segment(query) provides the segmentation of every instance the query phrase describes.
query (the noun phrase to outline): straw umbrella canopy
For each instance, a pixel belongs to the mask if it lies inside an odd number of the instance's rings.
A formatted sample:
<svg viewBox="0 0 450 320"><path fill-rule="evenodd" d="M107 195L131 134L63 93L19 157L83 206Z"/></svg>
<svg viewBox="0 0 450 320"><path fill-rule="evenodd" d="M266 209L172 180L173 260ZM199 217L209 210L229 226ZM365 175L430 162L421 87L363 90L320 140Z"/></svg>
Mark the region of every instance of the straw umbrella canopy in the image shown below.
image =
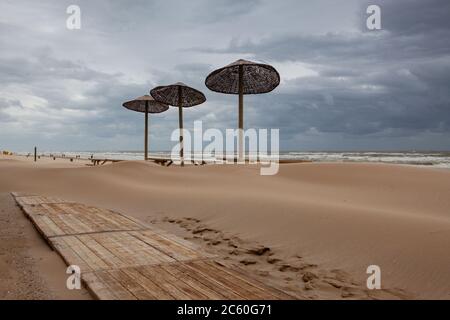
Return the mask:
<svg viewBox="0 0 450 320"><path fill-rule="evenodd" d="M270 65L253 62L246 60L240 59L224 67L218 69L210 73L205 80L205 84L210 90L221 93L228 94L239 94L239 119L238 123L239 131L239 142L238 144L239 160L243 160L243 94L260 94L269 92L275 89L280 84L280 76L276 69Z"/></svg>
<svg viewBox="0 0 450 320"><path fill-rule="evenodd" d="M164 86L160 86L153 88L150 92L151 96L157 101L173 106L178 107L179 113L180 145L180 155L181 165L184 166L183 129L183 107L192 107L203 103L207 100L203 93L198 90L188 86L182 82L178 82L171 85Z"/></svg>
<svg viewBox="0 0 450 320"><path fill-rule="evenodd" d="M148 113L160 113L168 110L169 106L160 102L155 101L152 97L148 95L144 95L133 100L123 103L123 107L127 108L127 109L139 112L145 113L145 123L144 146L144 157L146 161L148 158Z"/></svg>

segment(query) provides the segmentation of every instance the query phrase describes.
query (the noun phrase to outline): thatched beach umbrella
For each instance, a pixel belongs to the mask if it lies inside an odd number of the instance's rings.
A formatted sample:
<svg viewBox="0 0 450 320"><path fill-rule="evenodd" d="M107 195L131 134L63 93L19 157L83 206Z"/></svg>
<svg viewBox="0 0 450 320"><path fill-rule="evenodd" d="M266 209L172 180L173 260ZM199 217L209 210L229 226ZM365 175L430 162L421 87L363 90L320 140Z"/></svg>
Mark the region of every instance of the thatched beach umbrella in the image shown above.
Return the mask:
<svg viewBox="0 0 450 320"><path fill-rule="evenodd" d="M181 165L184 166L183 129L183 107L190 107L201 104L207 100L203 93L180 82L174 84L165 86L160 86L156 87L150 91L151 96L157 101L164 103L169 105L178 107L179 111L179 118L180 140L180 155Z"/></svg>
<svg viewBox="0 0 450 320"><path fill-rule="evenodd" d="M205 80L205 84L210 90L221 93L230 94L239 94L239 142L238 146L239 154L239 160L243 160L243 94L258 94L270 92L276 88L280 82L280 76L274 67L266 64L257 63L241 59L226 66L216 70L209 74Z"/></svg>
<svg viewBox="0 0 450 320"><path fill-rule="evenodd" d="M144 95L133 100L123 103L123 106L128 109L131 110L145 113L145 128L144 147L145 151L144 152L144 157L146 161L148 158L148 113L160 113L168 110L169 106L160 102L155 101L152 97L148 95Z"/></svg>

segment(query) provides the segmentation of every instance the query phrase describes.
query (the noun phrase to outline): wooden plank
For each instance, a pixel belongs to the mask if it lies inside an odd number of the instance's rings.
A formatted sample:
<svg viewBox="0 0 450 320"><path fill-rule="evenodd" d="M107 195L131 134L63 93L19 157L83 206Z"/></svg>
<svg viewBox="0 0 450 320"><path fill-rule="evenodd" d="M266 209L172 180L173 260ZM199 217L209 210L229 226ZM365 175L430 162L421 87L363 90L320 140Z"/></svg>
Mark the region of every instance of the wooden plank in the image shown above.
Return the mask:
<svg viewBox="0 0 450 320"><path fill-rule="evenodd" d="M88 289L95 298L102 300L114 300L119 298L114 294L114 291L110 290L105 284L104 282L100 280L94 272L85 272L81 274L82 281Z"/></svg>
<svg viewBox="0 0 450 320"><path fill-rule="evenodd" d="M205 279L201 277L199 278L195 276L193 272L186 272L190 270L183 268L183 264L179 263L170 264L162 265L164 269L178 279L184 282L198 291L205 295L209 299L218 300L227 299L237 299L240 297L236 295L229 295L226 293L221 292L220 287L218 291L215 284L210 285Z"/></svg>
<svg viewBox="0 0 450 320"><path fill-rule="evenodd" d="M154 227L152 227L146 223L134 217L127 215L124 214L120 212L116 212L117 214L122 216L124 218L130 221L130 222L140 226L144 229L151 229Z"/></svg>
<svg viewBox="0 0 450 320"><path fill-rule="evenodd" d="M157 264L162 262L160 261L168 261L165 259L161 259L158 257L161 253L148 246L134 238L127 233L123 232L117 233L108 234L107 237L111 244L112 248L116 250L120 254L118 255L124 262L124 266L130 266L150 264Z"/></svg>
<svg viewBox="0 0 450 320"><path fill-rule="evenodd" d="M173 300L174 298L170 293L164 290L151 280L137 270L137 268L125 268L121 270L125 273L133 280L141 284L141 285L146 291L151 293L154 297L154 299L159 300Z"/></svg>
<svg viewBox="0 0 450 320"><path fill-rule="evenodd" d="M155 299L155 296L150 292L145 289L140 283L136 281L121 269L114 269L109 271L110 275L132 294L134 295L136 299L143 300L150 300Z"/></svg>
<svg viewBox="0 0 450 320"><path fill-rule="evenodd" d="M80 204L68 202L63 202L60 198L35 196L27 196L25 197L16 197L16 200L28 216L32 219L34 214L46 215L50 217L53 221L63 232L57 235L65 234L69 235L76 234L94 232L129 230L142 230L148 226L133 219L130 219L123 215L109 210L97 208ZM53 234L47 236L55 236Z"/></svg>
<svg viewBox="0 0 450 320"><path fill-rule="evenodd" d="M126 244L117 243L114 239L112 234L105 234L93 234L89 235L103 248L104 253L107 253L107 255L101 257L109 264L113 264L120 268L128 266L130 262L126 255L126 251L121 247Z"/></svg>
<svg viewBox="0 0 450 320"><path fill-rule="evenodd" d="M86 264L88 268L86 271L106 269L109 266L93 252L90 248L83 244L83 242L79 240L77 236L68 236L64 238L66 242L82 261L82 263ZM72 264L77 265L79 261L74 261L69 263Z"/></svg>
<svg viewBox="0 0 450 320"><path fill-rule="evenodd" d="M50 240L57 247L64 251L63 253L67 258L69 264L78 264L80 260L88 266L89 270L98 270L112 268L120 268L143 265L152 265L176 261L165 253L150 246L136 238L131 236L128 232L112 232L110 233L96 233L73 236L68 236L51 238ZM61 246L61 238L64 238L64 246ZM67 251L71 252L68 255Z"/></svg>
<svg viewBox="0 0 450 320"><path fill-rule="evenodd" d="M20 197L25 197L31 196L35 195L30 193L24 192L11 192L11 193L15 198Z"/></svg>
<svg viewBox="0 0 450 320"><path fill-rule="evenodd" d="M162 237L180 244L190 249L195 250L193 251L199 250L200 247L196 244L173 234L161 229L154 228L150 230L155 233L156 233ZM212 257L214 256L213 254Z"/></svg>
<svg viewBox="0 0 450 320"><path fill-rule="evenodd" d="M93 228L88 224L83 223L80 218L81 218L81 216L70 214L64 214L60 215L52 215L53 219L59 219L60 223L64 224L70 228L65 229L67 230L66 234L78 234L98 231L100 231Z"/></svg>
<svg viewBox="0 0 450 320"><path fill-rule="evenodd" d="M77 259L72 261L68 260L68 261L70 265L76 265L80 266L80 270L82 265L86 266L80 271L84 272L89 271L96 270L93 266L93 262L91 261L89 256L85 251L82 244L73 236L68 236L63 238L67 246L65 249L71 253L75 253L72 255ZM53 239L50 240L53 242Z"/></svg>
<svg viewBox="0 0 450 320"><path fill-rule="evenodd" d="M112 231L117 230L132 230L134 229L139 230L145 227L144 225L136 223L123 217L122 215L109 210L100 209L84 205L73 203L62 203L58 204L47 204L48 209L53 211L56 214L65 214L69 217L76 217L79 225L87 224L91 227L96 226L99 228L94 228L95 230L108 230ZM101 226L106 226L103 229Z"/></svg>
<svg viewBox="0 0 450 320"><path fill-rule="evenodd" d="M44 212L42 207L38 206L24 205L22 205L18 203L22 210L29 219L33 214L42 214L42 212Z"/></svg>
<svg viewBox="0 0 450 320"><path fill-rule="evenodd" d="M94 247L91 243L88 248L77 236L66 236L64 237L52 238L50 242L58 241L63 238L68 247L65 249L64 253L68 251L71 253L75 253L71 256L67 255L68 263L77 265L79 263L83 263L86 267L86 271L92 271L104 269L108 269L114 260L114 256L111 258L96 255L99 254L98 248ZM79 237L83 239L82 235ZM76 260L70 260L70 258L74 259Z"/></svg>
<svg viewBox="0 0 450 320"><path fill-rule="evenodd" d="M224 267L219 268L219 267L216 268L212 265L208 264L208 261L194 261L186 263L186 265L202 273L207 277L213 278L217 281L227 290L231 290L239 294L242 298L247 299L273 299L277 298L268 290L261 289L259 285L254 281L253 281L248 278L239 277L232 273Z"/></svg>
<svg viewBox="0 0 450 320"><path fill-rule="evenodd" d="M126 239L122 239L122 242L116 240L115 237L116 235L113 233L103 233L99 234L91 234L91 237L95 239L107 252L111 253L111 255L104 258L117 266L117 267L121 268L133 265L133 261L129 258L130 252L125 248L129 244Z"/></svg>
<svg viewBox="0 0 450 320"><path fill-rule="evenodd" d="M43 203L39 205L45 210L42 211L46 213L44 214L51 214L56 215L65 214L65 213L64 209L60 208L59 205L60 204L50 203Z"/></svg>
<svg viewBox="0 0 450 320"><path fill-rule="evenodd" d="M138 232L130 232L131 235L162 252L163 252L174 259L182 261L192 259L204 258L208 256L208 254L199 248L196 250L186 247L177 242L171 241L152 231L140 231Z"/></svg>
<svg viewBox="0 0 450 320"><path fill-rule="evenodd" d="M104 236L111 240L117 247L116 248L121 252L124 259L127 263L127 266L134 265L147 265L171 262L175 260L164 252L158 250L148 245L135 237L131 236L129 232L118 232L116 233L105 234Z"/></svg>
<svg viewBox="0 0 450 320"><path fill-rule="evenodd" d="M198 275L196 277L202 278L215 284L215 286L223 292L230 293L236 296L238 300L246 299L249 294L244 288L244 290L240 287L236 285L228 280L218 276L211 271L213 270L205 270L197 265L192 264L192 262L187 262L183 265L188 268L187 272Z"/></svg>
<svg viewBox="0 0 450 320"><path fill-rule="evenodd" d="M109 266L107 262L99 255L97 254L99 253L98 248L98 244L95 242L89 242L89 235L84 235L82 236L77 236L75 237L80 245L80 250L83 251L86 256L89 260L92 269L105 269L109 268Z"/></svg>
<svg viewBox="0 0 450 320"><path fill-rule="evenodd" d="M116 226L119 228L124 229L130 230L134 229L138 230L146 228L146 225L137 221L134 221L126 217L119 213L108 210L95 208L90 208L89 210L94 213L99 217L103 218L103 220L108 221L111 225Z"/></svg>
<svg viewBox="0 0 450 320"><path fill-rule="evenodd" d="M175 281L171 281L165 277L161 270L160 266L141 266L136 268L140 273L150 280L155 283L161 288L168 293L175 299L177 300L192 299L189 294L186 293L178 287L178 285Z"/></svg>
<svg viewBox="0 0 450 320"><path fill-rule="evenodd" d="M19 204L26 205L35 205L47 203L56 203L63 202L63 200L59 198L55 197L51 197L33 196L20 196L22 197L17 197L16 200Z"/></svg>
<svg viewBox="0 0 450 320"><path fill-rule="evenodd" d="M211 260L204 260L200 261L183 263L178 262L149 266L143 266L124 268L119 270L110 270L109 273L113 277L124 287L134 294L136 298L148 296L141 291L145 290L155 299L234 299L238 300L247 299L293 299L288 295L279 295L277 291L270 287L263 284L256 280L235 272L227 267L222 265L210 265Z"/></svg>
<svg viewBox="0 0 450 320"><path fill-rule="evenodd" d="M78 265L82 272L82 280L95 297L101 299L289 299L294 297L264 284L248 275L244 270L213 260L214 255L205 251L199 246L167 232L153 227L149 227L137 220L112 211L74 203L65 203L59 198L28 195L20 196L18 192L15 197L24 212L32 221L35 226L51 244L68 265Z"/></svg>
<svg viewBox="0 0 450 320"><path fill-rule="evenodd" d="M212 266L214 274L221 273L225 279L232 281L236 285L240 287L246 289L250 294L247 296L246 294L246 299L275 299L277 298L270 289L258 281L247 276L242 276L239 274L226 267L217 265L215 261L205 261L205 265Z"/></svg>
<svg viewBox="0 0 450 320"><path fill-rule="evenodd" d="M194 268L187 266L186 262L176 265L176 268L180 269L185 274L187 274L198 282L206 286L225 297L225 299L237 300L241 300L244 298L238 294L239 292L231 290L224 290L223 284L213 277L207 276L205 274Z"/></svg>
<svg viewBox="0 0 450 320"><path fill-rule="evenodd" d="M222 261L213 260L204 261L204 264L209 265L216 269L228 274L239 282L245 285L245 283L249 284L257 294L262 294L264 299L293 299L296 298L282 291L267 285L252 277L249 273L238 267L232 266Z"/></svg>
<svg viewBox="0 0 450 320"><path fill-rule="evenodd" d="M76 203L57 203L59 204L54 204L54 206L66 213L70 215L78 214L79 212L77 209L80 205Z"/></svg>
<svg viewBox="0 0 450 320"><path fill-rule="evenodd" d="M195 287L190 286L189 284L185 282L182 278L176 277L171 273L167 271L165 267L166 265L162 264L154 267L155 271L155 275L161 278L161 280L167 283L173 284L177 289L181 291L191 299L199 300L199 299L203 300L208 299L208 295L204 294L201 290L199 290Z"/></svg>
<svg viewBox="0 0 450 320"><path fill-rule="evenodd" d="M100 214L92 210L92 208L87 206L81 206L79 205L76 207L77 217L82 223L90 226L92 230L111 230L109 231L128 229L130 226L120 225L116 223L111 223L106 215ZM108 216L112 217L116 215L112 212L109 212Z"/></svg>
<svg viewBox="0 0 450 320"><path fill-rule="evenodd" d="M48 232L47 237L66 235L76 235L86 233L117 231L137 230L141 230L141 226L127 224L121 226L120 222L116 223L110 223L111 218L103 219L102 216L83 214L70 214L66 213L58 214L46 212L44 208L40 207L35 207L25 206L24 210L29 218L37 225L44 230L45 226L38 225L44 221L49 221L48 218L53 222L52 225L56 225L59 231ZM47 216L48 219L42 219L41 216Z"/></svg>
<svg viewBox="0 0 450 320"><path fill-rule="evenodd" d="M78 265L83 273L91 271L91 269L85 261L78 255L76 251L74 251L70 245L66 243L66 237L51 238L51 244L63 259L67 265Z"/></svg>
<svg viewBox="0 0 450 320"><path fill-rule="evenodd" d="M45 216L49 219L62 230L62 232L54 235L65 235L78 234L77 229L72 226L70 222L66 222L64 216L65 215L61 215L49 214ZM34 217L31 218L34 219Z"/></svg>
<svg viewBox="0 0 450 320"><path fill-rule="evenodd" d="M91 235L86 235L82 237L77 237L87 246L109 267L106 268L118 268L120 267L116 261L115 261L113 253L112 253L95 240Z"/></svg>
<svg viewBox="0 0 450 320"><path fill-rule="evenodd" d="M252 279L253 284L257 286L263 290L269 290L272 294L276 296L276 299L288 300L295 299L301 299L302 297L292 295L272 286L267 285L258 280L254 279L247 271L241 268L236 266L231 266L228 262L214 260L210 260L205 263L213 264L217 266L222 266L223 270L230 272L234 275L241 279Z"/></svg>
<svg viewBox="0 0 450 320"><path fill-rule="evenodd" d="M130 292L111 275L108 270L104 270L102 271L97 271L96 274L99 279L109 290L113 291L115 296L120 300L136 300L137 298Z"/></svg>
<svg viewBox="0 0 450 320"><path fill-rule="evenodd" d="M59 235L64 233L60 228L60 227L53 222L49 217L40 215L39 215L32 217L32 220L37 228L41 230L45 237L47 239L52 236Z"/></svg>

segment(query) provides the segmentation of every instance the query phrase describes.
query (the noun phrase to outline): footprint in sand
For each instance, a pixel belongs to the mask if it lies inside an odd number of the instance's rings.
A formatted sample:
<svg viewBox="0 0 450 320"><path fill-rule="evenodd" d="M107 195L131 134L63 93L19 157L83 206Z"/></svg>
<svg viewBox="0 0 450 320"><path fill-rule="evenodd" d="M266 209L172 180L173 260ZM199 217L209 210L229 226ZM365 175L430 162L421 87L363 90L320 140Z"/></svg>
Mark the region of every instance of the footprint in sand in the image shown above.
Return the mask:
<svg viewBox="0 0 450 320"><path fill-rule="evenodd" d="M315 274L311 272L308 271L303 274L302 279L305 282L309 282L313 280L318 278L319 277Z"/></svg>
<svg viewBox="0 0 450 320"><path fill-rule="evenodd" d="M224 260L228 260L241 265L244 267L256 265L260 265L266 271L260 270L254 270L259 276L268 276L274 272L269 270L277 270L285 274L279 280L283 280L285 288L298 293L298 289L304 293L308 291L309 295L304 295L305 298L317 296L314 293L318 290L324 290L329 292L330 287L334 289L337 296L343 298L366 297L369 295L364 290L358 289L351 280L350 276L341 270L336 269L328 271L317 269L318 265L305 262L303 257L297 254L286 260L284 260L276 256L274 251L270 247L245 241L236 236L225 234L200 223L200 220L188 217L177 219L165 217L162 221L171 223L175 223L180 227L190 232L191 236L185 238L188 239L202 240L207 246L215 246L215 250L221 252Z"/></svg>
<svg viewBox="0 0 450 320"><path fill-rule="evenodd" d="M196 234L211 233L210 232L214 233L218 233L218 231L208 228L204 227L199 227L195 229L191 232L193 233Z"/></svg>
<svg viewBox="0 0 450 320"><path fill-rule="evenodd" d="M280 262L283 260L273 257L268 257L266 261L270 264L275 264Z"/></svg>
<svg viewBox="0 0 450 320"><path fill-rule="evenodd" d="M247 253L255 255L260 256L267 254L269 254L271 251L272 250L268 247L262 246L258 246L258 247L247 249Z"/></svg>
<svg viewBox="0 0 450 320"><path fill-rule="evenodd" d="M278 268L279 271L284 272L289 271L293 272L297 272L301 270L300 269L296 267L286 264L282 265Z"/></svg>
<svg viewBox="0 0 450 320"><path fill-rule="evenodd" d="M248 265L252 265L258 263L254 260L246 259L244 259L240 261L241 264Z"/></svg>
<svg viewBox="0 0 450 320"><path fill-rule="evenodd" d="M222 242L219 240L214 240L210 242L210 244L215 246L220 244Z"/></svg>
<svg viewBox="0 0 450 320"><path fill-rule="evenodd" d="M229 254L238 256L243 254L243 252L239 250L235 249L232 250L231 251L230 249Z"/></svg>

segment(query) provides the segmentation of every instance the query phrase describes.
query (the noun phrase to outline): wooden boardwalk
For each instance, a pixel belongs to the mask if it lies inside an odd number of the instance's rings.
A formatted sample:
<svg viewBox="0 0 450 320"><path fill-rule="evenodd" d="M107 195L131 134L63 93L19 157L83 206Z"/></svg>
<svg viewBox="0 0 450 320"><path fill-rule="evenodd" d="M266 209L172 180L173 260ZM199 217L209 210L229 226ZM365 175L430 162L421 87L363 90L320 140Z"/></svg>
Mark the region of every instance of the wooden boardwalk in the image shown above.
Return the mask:
<svg viewBox="0 0 450 320"><path fill-rule="evenodd" d="M277 289L268 286L254 279L244 271L234 266L228 265L215 256L192 243L172 234L150 226L123 214L82 204L67 201L54 197L45 197L23 193L12 193L20 207L53 249L57 251L68 265L76 265L80 267L82 281L95 298L102 299L292 299L295 298Z"/></svg>

